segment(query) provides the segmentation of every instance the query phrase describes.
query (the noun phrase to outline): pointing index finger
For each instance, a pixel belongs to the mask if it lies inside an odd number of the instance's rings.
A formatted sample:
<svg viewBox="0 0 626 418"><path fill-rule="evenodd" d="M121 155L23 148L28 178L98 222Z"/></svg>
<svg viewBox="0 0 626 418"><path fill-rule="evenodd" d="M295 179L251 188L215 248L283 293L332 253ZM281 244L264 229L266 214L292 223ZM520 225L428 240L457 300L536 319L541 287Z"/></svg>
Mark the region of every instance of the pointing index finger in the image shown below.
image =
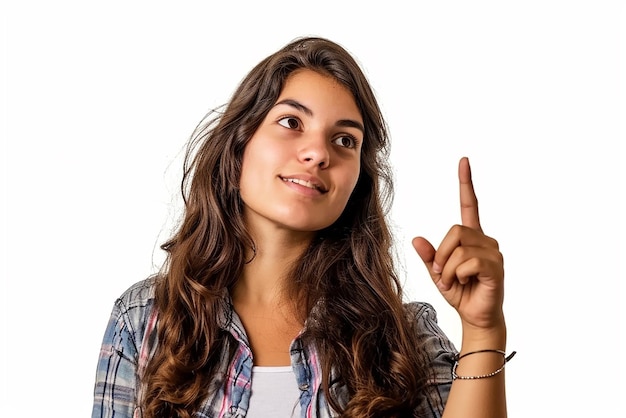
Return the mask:
<svg viewBox="0 0 626 418"><path fill-rule="evenodd" d="M482 231L480 224L478 206L478 202L475 194L471 176L471 170L468 158L464 157L460 159L458 172L460 191L460 199L461 217L462 225Z"/></svg>

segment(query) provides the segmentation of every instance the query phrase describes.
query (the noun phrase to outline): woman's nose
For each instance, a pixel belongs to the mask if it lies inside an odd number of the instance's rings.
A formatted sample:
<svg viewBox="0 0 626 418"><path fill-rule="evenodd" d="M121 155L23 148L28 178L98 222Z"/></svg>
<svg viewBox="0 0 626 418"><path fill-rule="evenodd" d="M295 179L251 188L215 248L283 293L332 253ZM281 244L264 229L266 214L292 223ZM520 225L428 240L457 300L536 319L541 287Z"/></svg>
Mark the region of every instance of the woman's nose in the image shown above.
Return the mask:
<svg viewBox="0 0 626 418"><path fill-rule="evenodd" d="M323 169L327 168L330 163L330 156L329 147L330 145L326 138L321 135L312 135L308 138L307 138L299 152L299 159L308 165L316 165Z"/></svg>

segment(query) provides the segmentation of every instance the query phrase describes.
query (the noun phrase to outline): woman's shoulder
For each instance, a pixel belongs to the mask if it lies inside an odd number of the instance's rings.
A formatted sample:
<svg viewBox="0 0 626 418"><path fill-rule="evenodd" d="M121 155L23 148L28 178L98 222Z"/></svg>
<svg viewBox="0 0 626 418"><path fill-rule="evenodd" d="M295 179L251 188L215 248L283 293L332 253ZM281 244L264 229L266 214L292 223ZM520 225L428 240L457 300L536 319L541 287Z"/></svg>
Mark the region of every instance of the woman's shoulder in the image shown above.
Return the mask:
<svg viewBox="0 0 626 418"><path fill-rule="evenodd" d="M416 335L416 339L430 360L434 373L434 382L440 384L448 384L452 381L451 372L457 351L453 343L441 328L437 321L437 313L435 309L431 304L424 302L412 302L404 304L405 311L413 325Z"/></svg>
<svg viewBox="0 0 626 418"><path fill-rule="evenodd" d="M437 314L435 309L430 303L418 301L414 301L410 302L404 303L404 307L405 311L411 320L417 320L419 323L419 319L437 322Z"/></svg>
<svg viewBox="0 0 626 418"><path fill-rule="evenodd" d="M156 284L159 279L156 274L133 284L129 287L116 299L114 309L112 315L118 323L124 324L135 331L143 330L151 318L153 311Z"/></svg>
<svg viewBox="0 0 626 418"><path fill-rule="evenodd" d="M431 349L436 348L442 348L446 351L452 352L456 352L454 345L449 339L438 323L436 310L431 304L424 302L410 302L404 304L405 311L409 319L413 324L418 335L419 340Z"/></svg>
<svg viewBox="0 0 626 418"><path fill-rule="evenodd" d="M133 284L124 291L117 299L117 303L123 305L126 309L130 309L151 304L154 298L156 284L158 279L158 275L154 275Z"/></svg>
<svg viewBox="0 0 626 418"><path fill-rule="evenodd" d="M150 277L133 284L126 289L115 301L103 339L98 366L98 381L96 391L100 391L98 396L119 396L124 399L134 389L137 366L147 356L146 351L149 346L145 343L152 334L156 317L154 308L154 288L157 281L157 277ZM119 395L108 394L112 391L107 388L112 384Z"/></svg>

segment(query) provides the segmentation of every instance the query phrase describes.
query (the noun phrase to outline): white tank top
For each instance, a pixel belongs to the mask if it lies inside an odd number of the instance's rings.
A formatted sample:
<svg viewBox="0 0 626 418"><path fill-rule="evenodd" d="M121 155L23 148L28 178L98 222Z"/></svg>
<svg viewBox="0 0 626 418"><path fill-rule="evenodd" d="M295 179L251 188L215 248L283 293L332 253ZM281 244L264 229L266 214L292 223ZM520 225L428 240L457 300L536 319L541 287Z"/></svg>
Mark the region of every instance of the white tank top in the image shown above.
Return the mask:
<svg viewBox="0 0 626 418"><path fill-rule="evenodd" d="M247 414L246 416L252 418L277 418L300 417L300 406L299 402L300 392L296 381L295 374L291 366L269 367L257 366L253 366L252 371L252 378L251 395Z"/></svg>

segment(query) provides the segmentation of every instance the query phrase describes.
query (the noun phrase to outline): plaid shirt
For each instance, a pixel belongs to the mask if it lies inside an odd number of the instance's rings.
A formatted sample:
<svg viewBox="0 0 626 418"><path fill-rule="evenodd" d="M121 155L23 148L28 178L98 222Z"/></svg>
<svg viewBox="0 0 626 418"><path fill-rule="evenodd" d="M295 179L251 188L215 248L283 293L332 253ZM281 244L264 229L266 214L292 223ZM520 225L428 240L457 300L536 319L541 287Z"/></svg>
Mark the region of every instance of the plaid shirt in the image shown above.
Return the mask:
<svg viewBox="0 0 626 418"><path fill-rule="evenodd" d="M155 279L151 278L134 284L116 301L104 337L97 366L92 417L122 418L141 417L139 406L139 377L156 344L156 312L153 308ZM233 309L230 299L226 296L219 321L220 326L232 335L238 345L234 357L228 358L229 349L224 349L221 368L214 379L210 384L208 395L194 416L206 418L231 417L246 417L251 392L252 354L243 325ZM418 413L425 418L440 418L452 383L451 371L456 349L439 328L434 309L429 304L413 302L405 306L414 317L418 326L418 340L424 341L436 374L430 386L431 396L422 403ZM321 388L321 369L315 347L304 345L297 337L291 344L291 360L300 393L301 417L330 417L337 416L328 404ZM346 405L348 395L340 389L337 394L341 403Z"/></svg>

